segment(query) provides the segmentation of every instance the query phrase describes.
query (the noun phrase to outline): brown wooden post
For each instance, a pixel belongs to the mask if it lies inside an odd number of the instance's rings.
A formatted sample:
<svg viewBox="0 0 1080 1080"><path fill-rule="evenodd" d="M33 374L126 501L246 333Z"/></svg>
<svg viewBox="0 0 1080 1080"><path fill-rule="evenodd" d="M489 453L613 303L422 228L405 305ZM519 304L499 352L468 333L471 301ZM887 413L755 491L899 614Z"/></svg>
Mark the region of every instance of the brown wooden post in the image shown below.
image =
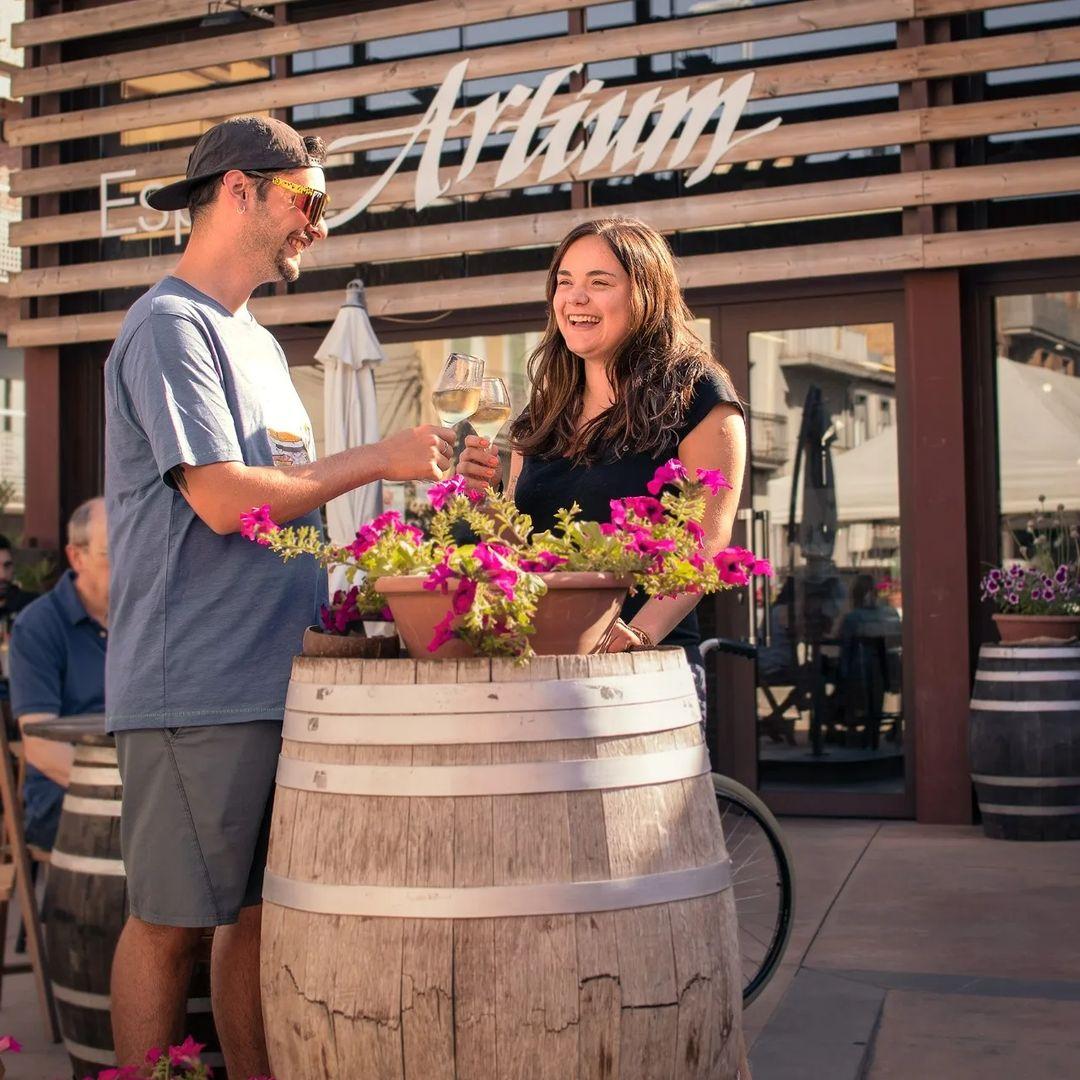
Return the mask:
<svg viewBox="0 0 1080 1080"><path fill-rule="evenodd" d="M970 681L963 393L959 271L916 271L905 275L907 364L898 369L902 549L905 587L904 620L905 711L913 716L917 820L926 824L964 824L972 821L968 752L968 713Z"/></svg>
<svg viewBox="0 0 1080 1080"><path fill-rule="evenodd" d="M25 507L24 529L26 546L48 549L60 549L62 526L61 491L61 404L59 347L25 349L24 372L26 388ZM28 148L23 151L23 169L59 163L59 146L48 144L36 149ZM22 303L23 317L27 316L30 305L36 305L35 317L57 316L60 310L58 297L41 297ZM51 194L34 198L33 216L51 216L60 213L59 195ZM44 245L33 249L34 268L59 265L58 245ZM27 105L41 115L60 111L60 95L50 94L28 101ZM55 63L60 60L60 45L51 44L37 47L36 65ZM26 14L36 17L59 12L58 4L39 3ZM23 200L25 208L32 200ZM30 254L24 248L24 259Z"/></svg>

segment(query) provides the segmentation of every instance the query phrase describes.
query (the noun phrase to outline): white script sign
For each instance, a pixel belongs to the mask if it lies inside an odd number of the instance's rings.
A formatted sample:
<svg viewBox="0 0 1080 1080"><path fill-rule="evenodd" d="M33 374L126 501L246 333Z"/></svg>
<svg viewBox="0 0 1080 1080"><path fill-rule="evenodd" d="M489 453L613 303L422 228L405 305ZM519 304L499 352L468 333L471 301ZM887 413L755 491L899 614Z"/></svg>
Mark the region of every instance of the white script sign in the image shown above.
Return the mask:
<svg viewBox="0 0 1080 1080"><path fill-rule="evenodd" d="M746 73L727 86L720 77L693 93L683 86L664 97L662 87L653 86L628 104L628 88L594 107L592 99L604 88L601 80L590 80L565 106L551 110L552 100L565 79L582 69L582 63L547 74L536 90L517 83L505 95L494 93L476 105L456 110L469 63L466 58L450 70L423 117L412 126L371 134L344 135L328 145L328 154L362 151L365 143L401 137L401 149L389 166L351 206L326 217L330 230L353 219L375 201L418 143L425 144L415 176L414 204L420 210L450 193L474 172L487 137L514 131L501 160L493 187L511 186L540 160L539 170L529 183L542 184L574 167L574 177L585 177L598 170L618 174L675 170L688 161L717 110L721 111L714 134L686 181L687 188L705 180L730 148L780 126L780 117L734 135L749 98L755 74ZM177 245L187 216L151 211L152 219L140 215L137 227L110 228L107 214L112 207L135 204L135 197L109 198L108 182L133 175L129 171L101 174L101 233L102 237L173 229ZM465 154L455 176L448 179L440 175L440 162L448 133L464 124L470 128ZM587 137L572 146L576 131L585 128ZM653 114L658 114L651 132L644 134ZM150 184L139 195L143 207ZM506 119L505 113L520 110L520 115Z"/></svg>

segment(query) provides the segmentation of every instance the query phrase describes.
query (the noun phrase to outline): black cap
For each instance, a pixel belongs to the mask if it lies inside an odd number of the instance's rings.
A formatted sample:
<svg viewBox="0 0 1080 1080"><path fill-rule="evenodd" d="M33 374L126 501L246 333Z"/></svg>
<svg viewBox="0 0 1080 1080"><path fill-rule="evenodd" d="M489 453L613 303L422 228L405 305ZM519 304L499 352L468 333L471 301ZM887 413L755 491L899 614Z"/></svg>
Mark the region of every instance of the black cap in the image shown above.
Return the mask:
<svg viewBox="0 0 1080 1080"><path fill-rule="evenodd" d="M188 160L185 179L160 188L147 196L147 203L156 210L169 211L186 209L192 185L235 169L243 171L280 171L310 167L321 167L322 162L312 157L305 145L303 136L289 125L275 119L249 115L235 117L212 127L201 136L193 148Z"/></svg>

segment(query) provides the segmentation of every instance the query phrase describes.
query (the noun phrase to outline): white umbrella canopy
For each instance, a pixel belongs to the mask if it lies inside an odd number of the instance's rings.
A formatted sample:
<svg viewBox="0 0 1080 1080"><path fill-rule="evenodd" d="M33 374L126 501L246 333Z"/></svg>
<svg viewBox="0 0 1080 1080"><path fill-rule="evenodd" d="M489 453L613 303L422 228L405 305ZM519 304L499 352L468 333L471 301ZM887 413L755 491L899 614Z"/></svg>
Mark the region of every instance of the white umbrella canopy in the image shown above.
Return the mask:
<svg viewBox="0 0 1080 1080"><path fill-rule="evenodd" d="M345 301L314 358L324 367L324 413L325 453L329 455L356 446L378 442L380 436L373 368L387 358L375 335L366 309L362 281L348 282ZM330 501L327 505L327 522L329 537L335 543L346 544L352 541L359 525L380 513L382 508L381 483L374 482Z"/></svg>

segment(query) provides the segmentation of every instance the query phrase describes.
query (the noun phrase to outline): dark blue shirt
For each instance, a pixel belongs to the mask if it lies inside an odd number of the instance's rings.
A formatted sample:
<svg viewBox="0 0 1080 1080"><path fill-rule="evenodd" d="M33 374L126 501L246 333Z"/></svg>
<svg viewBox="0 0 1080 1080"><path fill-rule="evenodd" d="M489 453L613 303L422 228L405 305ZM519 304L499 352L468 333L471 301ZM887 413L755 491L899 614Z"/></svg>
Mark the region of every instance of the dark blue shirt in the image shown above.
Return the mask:
<svg viewBox="0 0 1080 1080"><path fill-rule="evenodd" d="M74 571L68 570L50 592L32 602L17 616L12 631L9 656L12 711L15 717L36 713L49 713L60 716L105 712L104 680L107 631L87 613L75 589Z"/></svg>

